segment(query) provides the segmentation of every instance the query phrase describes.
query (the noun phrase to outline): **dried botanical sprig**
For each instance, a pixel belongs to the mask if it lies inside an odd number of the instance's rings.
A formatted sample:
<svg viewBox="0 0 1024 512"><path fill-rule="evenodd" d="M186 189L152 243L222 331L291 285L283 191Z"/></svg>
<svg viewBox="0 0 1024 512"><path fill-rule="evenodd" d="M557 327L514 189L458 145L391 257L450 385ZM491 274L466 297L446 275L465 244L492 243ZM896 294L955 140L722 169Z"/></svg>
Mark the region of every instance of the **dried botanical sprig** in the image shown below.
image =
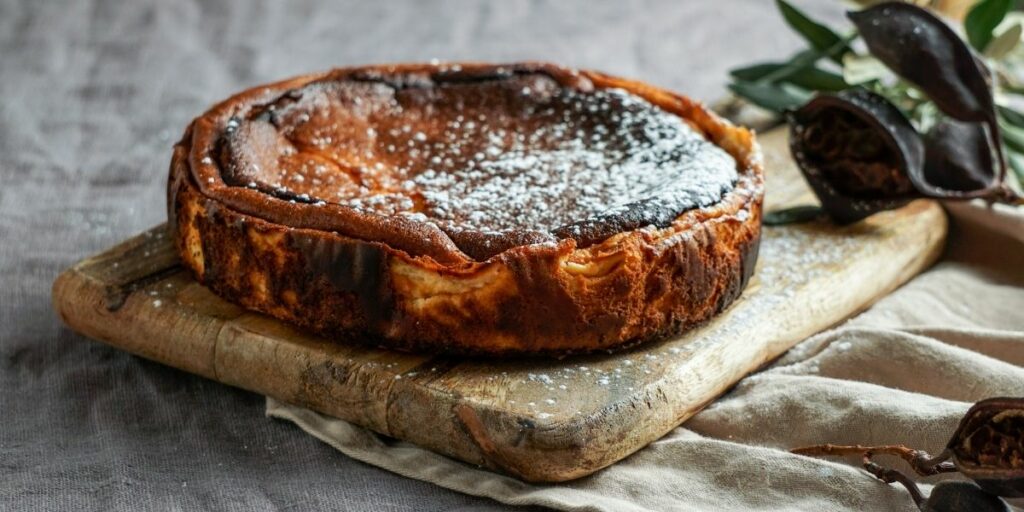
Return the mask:
<svg viewBox="0 0 1024 512"><path fill-rule="evenodd" d="M998 497L1024 497L1024 398L997 397L978 402L967 411L946 447L940 454L933 456L926 452L901 445L868 446L823 444L793 449L792 453L808 456L837 456L860 455L864 469L886 483L897 482L906 487L921 510L1008 510L1006 503ZM958 472L975 482L944 482L937 485L926 501L915 482L905 474L895 469L884 467L873 460L876 455L891 455L903 459L915 473L924 477L942 473Z"/></svg>
<svg viewBox="0 0 1024 512"><path fill-rule="evenodd" d="M906 474L898 470L880 465L873 460L875 455L895 455L905 460L918 475L927 476L958 471L955 465L938 457L933 457L925 452L911 449L902 445L871 446L851 445L832 445L828 444L794 449L792 453L809 456L830 456L861 455L863 469L886 484L899 483L906 489L917 506L924 512L1009 512L1008 504L998 496L985 491L975 483L950 481L938 483L926 499L915 481Z"/></svg>
<svg viewBox="0 0 1024 512"><path fill-rule="evenodd" d="M981 0L967 13L963 28L980 56L943 21L917 5L897 2L872 2L870 8L848 14L858 30L844 36L805 15L783 0L777 4L786 22L807 41L810 47L784 62L756 64L732 71L732 91L756 104L786 115L794 132L813 135L791 143L794 156L827 212L839 222L851 222L879 210L894 207L916 197L947 199L984 198L989 201L1024 205L1024 201L1007 176L1009 167L1024 181L1024 115L1013 109L1005 98L1018 94L1024 103L1024 85L1013 81L1008 62L1016 58L1024 68L1024 50L1020 51L1024 20L1008 18L1006 0ZM814 145L824 139L839 147L838 139L855 153L871 153L878 144L915 154L919 145L926 148L922 165L907 165L917 154L887 155L875 161L862 158L859 164L829 162L830 151L817 151L819 158L800 158L823 148ZM874 137L855 129L853 137L847 133L848 123L821 122L809 127L806 112L853 111L860 124L872 125ZM853 91L871 91L892 108L864 111L846 104ZM858 54L853 43L860 36L871 54ZM898 183L911 183L913 190L905 191L891 186ZM889 111L901 111L905 118L894 120ZM802 221L810 216L779 215ZM841 75L828 68L841 65ZM831 120L843 120L842 116L828 114ZM884 118L871 119L885 110ZM843 166L850 172L833 172ZM894 144L893 139L913 142ZM894 138L892 131L905 132Z"/></svg>
<svg viewBox="0 0 1024 512"><path fill-rule="evenodd" d="M985 123L1000 169L998 182L1002 184L1006 171L1006 167L991 87L985 76L984 64L979 62L965 42L947 24L926 10L906 3L888 2L865 10L848 13L849 17L857 27L870 52L890 69L922 91L944 113L957 121ZM957 197L984 197L985 190L958 191ZM993 25L988 31L990 38ZM1005 15L1004 11L996 23Z"/></svg>
<svg viewBox="0 0 1024 512"><path fill-rule="evenodd" d="M924 451L910 448L903 445L883 445L879 446L845 445L824 444L792 449L792 453L809 456L825 456L872 455L879 454L896 456L906 461L917 474L925 476L958 471L953 463L949 462L947 457L935 457Z"/></svg>

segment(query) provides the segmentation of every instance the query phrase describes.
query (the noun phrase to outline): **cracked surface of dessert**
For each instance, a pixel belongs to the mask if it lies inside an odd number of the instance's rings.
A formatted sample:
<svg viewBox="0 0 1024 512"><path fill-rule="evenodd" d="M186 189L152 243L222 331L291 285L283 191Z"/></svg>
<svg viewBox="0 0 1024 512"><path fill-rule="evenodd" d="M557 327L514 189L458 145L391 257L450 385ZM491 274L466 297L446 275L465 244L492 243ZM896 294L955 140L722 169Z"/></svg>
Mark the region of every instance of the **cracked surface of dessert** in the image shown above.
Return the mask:
<svg viewBox="0 0 1024 512"><path fill-rule="evenodd" d="M752 132L728 124L689 99L642 83L548 64L422 64L338 69L255 88L226 100L195 120L175 148L169 184L169 211L183 260L197 279L227 299L336 339L416 350L485 354L586 352L614 348L675 333L708 319L738 297L753 270L759 240L762 193L761 158Z"/></svg>

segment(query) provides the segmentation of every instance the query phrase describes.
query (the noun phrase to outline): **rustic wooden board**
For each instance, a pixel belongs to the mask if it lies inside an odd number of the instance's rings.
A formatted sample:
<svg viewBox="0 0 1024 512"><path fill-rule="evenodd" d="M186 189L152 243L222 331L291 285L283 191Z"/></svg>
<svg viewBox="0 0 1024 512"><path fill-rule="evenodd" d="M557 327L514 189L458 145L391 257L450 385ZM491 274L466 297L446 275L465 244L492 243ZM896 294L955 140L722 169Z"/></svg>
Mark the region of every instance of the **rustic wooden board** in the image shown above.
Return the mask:
<svg viewBox="0 0 1024 512"><path fill-rule="evenodd" d="M928 266L940 254L946 232L946 219L940 207L933 202L920 201L842 229L825 222L765 229L758 268L742 298L712 322L681 337L615 354L540 360L492 361L408 354L338 344L296 331L277 321L224 302L193 281L179 264L162 225L65 270L54 283L53 302L62 319L76 331L152 360L291 403L302 405L462 460L533 481L560 481L581 477L620 460L670 431L743 377L806 337L851 316ZM768 172L768 209L812 200L785 151L785 133L777 130L761 136Z"/></svg>

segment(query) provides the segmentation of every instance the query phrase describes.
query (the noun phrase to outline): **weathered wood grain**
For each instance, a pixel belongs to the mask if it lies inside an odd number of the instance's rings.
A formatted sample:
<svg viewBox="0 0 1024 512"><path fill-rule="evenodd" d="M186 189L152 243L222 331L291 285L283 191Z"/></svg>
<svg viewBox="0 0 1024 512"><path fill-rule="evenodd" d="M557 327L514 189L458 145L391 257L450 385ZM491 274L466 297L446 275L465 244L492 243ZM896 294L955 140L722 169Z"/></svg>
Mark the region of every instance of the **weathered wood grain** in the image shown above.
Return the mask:
<svg viewBox="0 0 1024 512"><path fill-rule="evenodd" d="M53 302L65 322L79 332L147 358L228 384L308 407L468 462L534 481L559 481L582 477L619 460L667 433L748 373L781 354L798 341L854 314L922 270L939 256L946 233L946 219L938 204L919 200L899 210L880 214L843 229L824 222L765 229L758 270L741 299L713 321L680 337L618 353L561 359L492 361L416 355L340 344L301 333L273 319L245 311L220 299L193 281L179 266L163 225L80 263L60 275L54 285ZM768 172L768 210L811 200L785 149L785 133L777 129L762 136Z"/></svg>

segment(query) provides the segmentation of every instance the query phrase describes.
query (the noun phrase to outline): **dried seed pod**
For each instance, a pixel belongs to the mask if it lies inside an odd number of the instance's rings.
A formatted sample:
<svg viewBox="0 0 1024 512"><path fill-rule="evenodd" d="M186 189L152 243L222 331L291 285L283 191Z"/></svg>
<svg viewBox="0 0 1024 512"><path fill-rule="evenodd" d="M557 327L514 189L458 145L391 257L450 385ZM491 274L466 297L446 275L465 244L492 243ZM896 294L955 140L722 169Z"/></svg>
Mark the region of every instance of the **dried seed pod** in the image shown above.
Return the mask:
<svg viewBox="0 0 1024 512"><path fill-rule="evenodd" d="M946 114L960 121L986 122L994 119L994 108L991 90L973 54L965 42L945 23L927 10L909 3L887 2L859 11L849 12L848 16L858 29L870 52L894 72L919 87Z"/></svg>
<svg viewBox="0 0 1024 512"><path fill-rule="evenodd" d="M992 153L983 123L965 123L946 118L936 124L924 137L926 156L923 174L910 176L917 189L926 195L938 198L958 198L977 197L991 194L1000 188L993 164Z"/></svg>
<svg viewBox="0 0 1024 512"><path fill-rule="evenodd" d="M996 182L1001 185L1005 178L1006 171L988 70L956 32L932 13L913 4L900 2L886 2L861 11L849 12L848 16L858 29L870 52L894 72L919 88L948 116L963 122L981 122L987 125L992 145L996 153L1000 171ZM954 197L974 197L1004 195L995 193L996 187L988 191Z"/></svg>
<svg viewBox="0 0 1024 512"><path fill-rule="evenodd" d="M1006 497L1024 497L1024 398L992 398L976 403L965 415L947 447L958 470L966 476L972 479L987 492Z"/></svg>
<svg viewBox="0 0 1024 512"><path fill-rule="evenodd" d="M936 456L901 445L884 445L878 446L821 444L793 449L793 453L811 456L861 454L864 469L883 482L890 483L898 482L906 488L919 508L924 512L967 511L1009 511L1009 505L999 497L1015 498L1024 497L1024 398L1002 398L988 399L978 402L967 411L944 451ZM918 475L927 476L958 471L975 482L948 481L937 484L928 498L924 498L917 484L901 471L879 465L871 459L876 453L901 457Z"/></svg>
<svg viewBox="0 0 1024 512"><path fill-rule="evenodd" d="M836 94L818 95L800 109L790 114L789 124L791 128L790 147L795 160L826 211L838 222L847 223L859 220L875 212L900 206L917 195L909 176L923 174L924 148L921 138L901 112L883 97L862 89L850 89Z"/></svg>
<svg viewBox="0 0 1024 512"><path fill-rule="evenodd" d="M979 512L1010 512L1007 503L1000 498L984 491L972 482L956 481L945 481L936 485L927 499L919 508L924 512L962 512L966 511Z"/></svg>

